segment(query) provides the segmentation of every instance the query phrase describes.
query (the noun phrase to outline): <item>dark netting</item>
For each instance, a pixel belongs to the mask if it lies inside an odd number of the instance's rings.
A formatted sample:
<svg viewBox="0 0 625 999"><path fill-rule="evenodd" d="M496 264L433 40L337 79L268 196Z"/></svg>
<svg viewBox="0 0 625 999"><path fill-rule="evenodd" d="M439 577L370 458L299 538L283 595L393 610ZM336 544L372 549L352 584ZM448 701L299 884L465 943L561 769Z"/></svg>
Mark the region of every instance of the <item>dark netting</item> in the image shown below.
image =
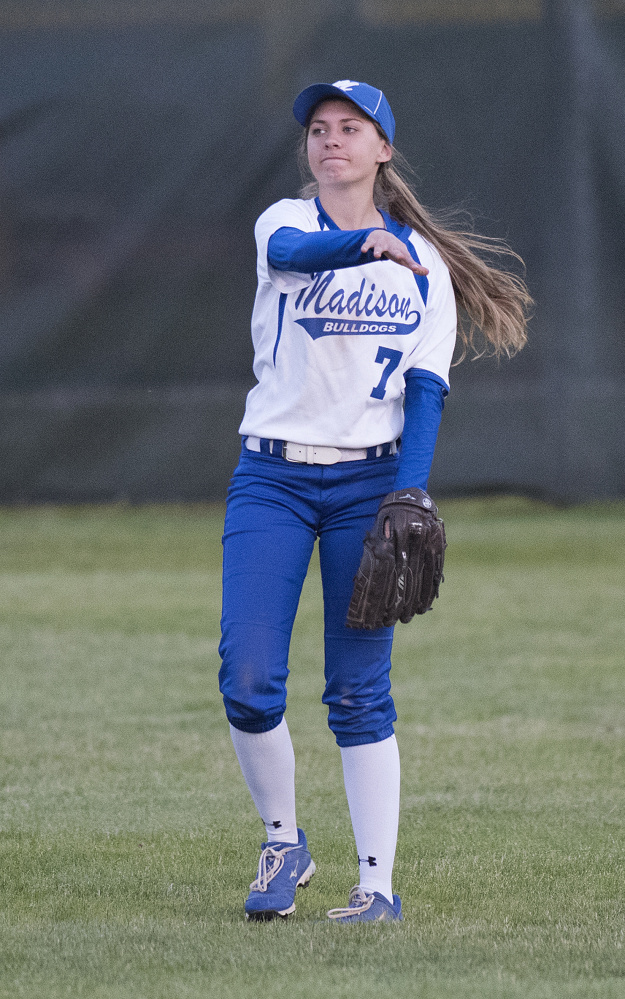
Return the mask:
<svg viewBox="0 0 625 999"><path fill-rule="evenodd" d="M485 359L455 367L430 487L438 495L497 488L563 498L625 495L625 328L625 84L625 12L617 0L592 9L583 0L446 2L387 0L318 4L312 12L296 3L198 2L123 5L94 0L74 5L31 0L0 10L0 337L0 501L222 498L238 451L237 429L252 376L249 324L255 286L254 219L270 202L298 191L294 151L299 131L289 112L293 96L310 81L366 78L386 91L398 121L397 146L415 166L421 199L433 209L458 207L474 215L477 229L509 240L526 261L528 281L538 304L528 347L509 364Z"/></svg>

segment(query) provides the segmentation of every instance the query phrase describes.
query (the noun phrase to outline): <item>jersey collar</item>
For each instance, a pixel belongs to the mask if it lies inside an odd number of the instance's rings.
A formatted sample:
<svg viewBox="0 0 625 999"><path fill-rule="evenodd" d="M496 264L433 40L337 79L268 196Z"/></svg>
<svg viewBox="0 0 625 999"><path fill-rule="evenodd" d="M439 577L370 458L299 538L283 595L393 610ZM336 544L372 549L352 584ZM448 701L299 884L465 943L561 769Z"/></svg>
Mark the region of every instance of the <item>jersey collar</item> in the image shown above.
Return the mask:
<svg viewBox="0 0 625 999"><path fill-rule="evenodd" d="M385 228L404 242L407 243L411 232L410 227L399 222L392 218L386 211L379 209L384 220ZM322 205L318 196L314 199L318 212L318 221L321 229L339 230L338 226L325 210Z"/></svg>

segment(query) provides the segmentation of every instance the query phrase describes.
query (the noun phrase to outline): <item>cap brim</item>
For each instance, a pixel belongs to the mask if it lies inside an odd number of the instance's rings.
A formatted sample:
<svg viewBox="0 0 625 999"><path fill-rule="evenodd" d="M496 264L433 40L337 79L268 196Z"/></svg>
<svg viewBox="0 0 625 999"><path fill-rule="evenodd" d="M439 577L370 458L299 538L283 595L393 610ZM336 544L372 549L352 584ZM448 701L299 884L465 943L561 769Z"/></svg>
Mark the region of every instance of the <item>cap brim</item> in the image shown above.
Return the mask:
<svg viewBox="0 0 625 999"><path fill-rule="evenodd" d="M348 93L340 88L327 84L313 84L302 91L295 100L293 107L293 112L296 119L302 126L307 126L311 112L314 108L321 100L336 97L343 99L351 100ZM357 102L351 101L355 106L360 107ZM367 114L362 108L364 114Z"/></svg>

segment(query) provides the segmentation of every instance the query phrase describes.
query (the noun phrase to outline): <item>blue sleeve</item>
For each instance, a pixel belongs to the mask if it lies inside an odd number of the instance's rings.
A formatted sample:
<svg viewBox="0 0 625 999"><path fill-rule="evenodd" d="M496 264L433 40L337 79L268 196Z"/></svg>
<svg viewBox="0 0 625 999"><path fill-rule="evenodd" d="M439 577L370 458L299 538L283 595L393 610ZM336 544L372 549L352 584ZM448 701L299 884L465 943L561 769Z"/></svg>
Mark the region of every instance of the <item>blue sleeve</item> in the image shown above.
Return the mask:
<svg viewBox="0 0 625 999"><path fill-rule="evenodd" d="M439 376L424 370L410 369L406 374L405 409L399 464L394 486L395 490L415 487L426 490L444 404L445 397L448 393L447 387Z"/></svg>
<svg viewBox="0 0 625 999"><path fill-rule="evenodd" d="M301 273L314 273L355 266L374 261L373 250L363 254L360 250L368 235L378 227L356 230L324 230L319 232L307 233L296 228L282 227L271 235L268 242L268 263L278 271L293 271Z"/></svg>

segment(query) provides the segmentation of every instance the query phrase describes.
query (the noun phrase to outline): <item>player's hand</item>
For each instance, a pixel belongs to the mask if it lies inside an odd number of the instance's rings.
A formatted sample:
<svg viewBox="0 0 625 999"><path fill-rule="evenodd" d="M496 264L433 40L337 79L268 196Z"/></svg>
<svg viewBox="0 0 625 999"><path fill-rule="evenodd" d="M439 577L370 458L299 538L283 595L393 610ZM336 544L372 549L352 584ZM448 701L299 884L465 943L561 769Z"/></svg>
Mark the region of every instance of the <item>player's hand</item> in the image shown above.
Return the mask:
<svg viewBox="0 0 625 999"><path fill-rule="evenodd" d="M365 253L372 249L375 258L380 259L384 257L410 269L413 273L425 276L429 273L428 269L419 264L413 259L404 243L391 233L382 229L376 229L371 232L360 250Z"/></svg>

